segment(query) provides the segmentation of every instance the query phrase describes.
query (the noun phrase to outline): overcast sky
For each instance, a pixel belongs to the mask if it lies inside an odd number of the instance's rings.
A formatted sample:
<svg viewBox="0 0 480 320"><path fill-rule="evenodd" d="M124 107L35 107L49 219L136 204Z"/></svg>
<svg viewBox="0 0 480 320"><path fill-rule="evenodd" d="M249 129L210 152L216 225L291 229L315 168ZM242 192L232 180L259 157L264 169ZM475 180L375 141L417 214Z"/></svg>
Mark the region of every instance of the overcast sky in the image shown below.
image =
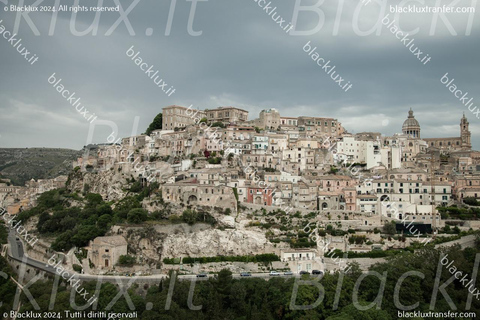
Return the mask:
<svg viewBox="0 0 480 320"><path fill-rule="evenodd" d="M295 28L288 34L253 0L210 0L196 2L196 10L191 12L192 2L187 0L133 1L102 1L104 6L116 6L119 2L125 12L131 6L125 20L114 26L120 15L117 11L100 13L96 34L77 35L92 25L95 14L91 12L80 12L72 18L72 12L60 12L56 17L50 12L31 12L27 17L10 11L10 6L20 1L0 0L0 20L6 31L14 31L16 25L21 44L39 59L32 65L5 39L0 36L0 147L56 147L80 149L88 142L89 129L93 129L93 142L104 143L112 130L100 121L111 121L117 125L121 137L131 135L135 117L139 116L137 134L144 132L151 120L166 106L174 104L204 109L222 106L234 106L248 110L250 119L256 118L262 109L277 108L283 116L316 116L337 118L349 132L377 131L387 135L401 132L401 126L411 107L420 123L422 137L459 137L459 123L464 111L469 121L474 149L480 149L480 121L439 81L447 71L454 84L480 107L480 14L456 13L414 13L390 14L388 18L406 32L419 30L411 37L423 55L429 54L432 60L425 65L380 22L388 13L390 5L398 5L400 1L373 1L365 5L358 0L305 0L296 3L303 6L321 3L317 9L305 7L295 15L296 1L272 0L272 5L286 23L297 20ZM325 61L331 60L340 76L354 85L346 93L302 50L308 40ZM70 92L74 91L90 114L95 113L98 125L94 127L47 81L53 73ZM153 65L166 83L177 90L169 97L125 54L131 45L147 65ZM199 36L190 35L187 28L190 14L193 19L193 29ZM427 1L426 5L448 5L451 1ZM460 0L455 5L469 7L476 1ZM80 1L80 5L95 6L101 1ZM56 2L45 0L39 6L52 6ZM75 2L61 0L62 4L71 7ZM35 2L25 0L24 6ZM169 12L172 25L168 28Z"/></svg>

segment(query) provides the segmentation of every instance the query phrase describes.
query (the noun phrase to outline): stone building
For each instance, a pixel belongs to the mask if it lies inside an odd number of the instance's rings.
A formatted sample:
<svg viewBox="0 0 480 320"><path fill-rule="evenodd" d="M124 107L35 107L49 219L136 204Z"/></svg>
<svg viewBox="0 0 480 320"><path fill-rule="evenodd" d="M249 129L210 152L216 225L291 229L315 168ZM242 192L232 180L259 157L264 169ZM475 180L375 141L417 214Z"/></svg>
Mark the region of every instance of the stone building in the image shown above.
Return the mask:
<svg viewBox="0 0 480 320"><path fill-rule="evenodd" d="M195 119L200 119L205 117L205 112L200 110L190 109L181 106L174 105L162 108L162 130L173 130L176 128L183 128L189 125L196 124Z"/></svg>
<svg viewBox="0 0 480 320"><path fill-rule="evenodd" d="M416 120L413 114L413 110L411 108L408 113L408 117L404 122L402 126L402 132L407 135L409 135L415 138L420 138L420 132L421 130L419 122Z"/></svg>
<svg viewBox="0 0 480 320"><path fill-rule="evenodd" d="M99 237L95 238L91 244L91 250L89 250L90 259L97 269L104 269L111 270L118 261L121 255L127 255L127 242L124 237L120 236L106 236L104 237Z"/></svg>
<svg viewBox="0 0 480 320"><path fill-rule="evenodd" d="M180 182L167 184L162 187L162 196L164 201L179 204L194 206L204 206L225 208L229 208L235 213L237 209L237 202L232 188L222 185L201 185L196 178L194 178L182 183Z"/></svg>
<svg viewBox="0 0 480 320"><path fill-rule="evenodd" d="M469 123L464 114L460 122L460 137L432 138L423 138L429 148L443 150L471 150L471 134L469 130ZM410 109L408 117L404 122L402 128L403 133L417 139L420 139L420 132L421 130L419 122L416 120L411 109Z"/></svg>
<svg viewBox="0 0 480 320"><path fill-rule="evenodd" d="M308 133L315 134L319 134L326 137L338 137L340 132L340 127L338 122L336 119L330 118L312 117L302 116L298 118L298 127L302 128Z"/></svg>
<svg viewBox="0 0 480 320"><path fill-rule="evenodd" d="M239 108L233 107L221 107L214 109L206 109L205 112L208 123L221 122L227 124L242 123L248 121L248 111Z"/></svg>
<svg viewBox="0 0 480 320"><path fill-rule="evenodd" d="M262 129L277 129L281 124L280 115L279 111L273 108L265 110L262 110L259 115L259 118L253 121L253 125L258 127Z"/></svg>

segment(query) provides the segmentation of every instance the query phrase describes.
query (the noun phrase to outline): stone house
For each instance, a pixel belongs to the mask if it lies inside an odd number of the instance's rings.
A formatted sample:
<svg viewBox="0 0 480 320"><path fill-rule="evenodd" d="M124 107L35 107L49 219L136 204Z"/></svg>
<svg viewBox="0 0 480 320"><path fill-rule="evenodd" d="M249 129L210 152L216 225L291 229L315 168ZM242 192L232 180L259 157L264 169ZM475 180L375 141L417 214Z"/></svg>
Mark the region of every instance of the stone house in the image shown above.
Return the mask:
<svg viewBox="0 0 480 320"><path fill-rule="evenodd" d="M92 262L96 268L101 269L112 269L115 264L117 264L121 255L127 255L127 242L124 237L120 236L107 236L103 237L98 237L94 239L90 246L92 250L89 250L89 257Z"/></svg>

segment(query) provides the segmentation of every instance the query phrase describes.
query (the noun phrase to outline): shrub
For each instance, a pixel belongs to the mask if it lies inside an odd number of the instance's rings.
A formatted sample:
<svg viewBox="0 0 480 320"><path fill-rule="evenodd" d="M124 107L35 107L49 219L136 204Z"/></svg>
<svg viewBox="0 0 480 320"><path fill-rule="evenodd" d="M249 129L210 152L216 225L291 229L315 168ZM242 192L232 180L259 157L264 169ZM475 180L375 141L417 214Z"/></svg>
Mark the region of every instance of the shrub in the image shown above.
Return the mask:
<svg viewBox="0 0 480 320"><path fill-rule="evenodd" d="M123 266L133 266L135 263L136 262L136 258L134 256L126 255L121 255L119 258L118 265Z"/></svg>
<svg viewBox="0 0 480 320"><path fill-rule="evenodd" d="M83 269L82 266L81 266L77 264L73 264L73 270L77 272L77 273L81 273Z"/></svg>
<svg viewBox="0 0 480 320"><path fill-rule="evenodd" d="M136 208L130 210L127 215L127 220L129 223L133 223L136 224L141 223L147 220L148 215L146 210L138 208Z"/></svg>

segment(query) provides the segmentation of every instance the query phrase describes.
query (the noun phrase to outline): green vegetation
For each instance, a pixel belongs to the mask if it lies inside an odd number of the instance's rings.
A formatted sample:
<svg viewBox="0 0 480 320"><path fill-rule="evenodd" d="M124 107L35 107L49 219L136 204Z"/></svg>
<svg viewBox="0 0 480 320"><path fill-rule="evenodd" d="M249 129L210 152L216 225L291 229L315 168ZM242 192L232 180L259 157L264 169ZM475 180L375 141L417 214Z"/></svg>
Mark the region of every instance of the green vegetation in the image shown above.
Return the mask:
<svg viewBox="0 0 480 320"><path fill-rule="evenodd" d="M146 210L139 208L134 208L129 211L127 215L127 220L129 223L138 224L143 222L147 220L148 216L148 214Z"/></svg>
<svg viewBox="0 0 480 320"><path fill-rule="evenodd" d="M96 237L105 235L112 224L126 222L137 224L141 223L148 219L147 212L142 208L141 201L158 189L158 183L153 183L148 186L140 185L132 179L131 193L117 203L113 211L110 203L106 203L99 194L88 193L82 198L76 193L70 194L64 188L52 190L44 193L38 198L36 207L19 213L16 218L24 223L32 216L38 216L37 229L41 235L57 237L50 247L57 251L68 250L73 247L83 247ZM83 208L70 206L72 200L78 201L83 204Z"/></svg>
<svg viewBox="0 0 480 320"><path fill-rule="evenodd" d="M396 223L393 221L389 222L391 223L386 223L383 227L383 231L385 234L392 235L396 234Z"/></svg>
<svg viewBox="0 0 480 320"><path fill-rule="evenodd" d="M82 155L82 151L56 148L0 148L0 163L1 179L10 179L12 185L20 186L24 186L25 182L34 179L49 179L57 177L60 175L68 175L72 168L72 162Z"/></svg>
<svg viewBox="0 0 480 320"><path fill-rule="evenodd" d="M0 244L7 244L8 240L7 241L8 234L8 230L3 219L1 220L0 221Z"/></svg>
<svg viewBox="0 0 480 320"><path fill-rule="evenodd" d="M222 159L221 157L210 157L212 158L208 158L208 160L207 160L209 164L220 164Z"/></svg>
<svg viewBox="0 0 480 320"><path fill-rule="evenodd" d="M358 252L350 251L347 253L347 257L350 258L382 258L396 255L406 251L413 251L413 249L411 248L405 248L407 249L399 250L388 250L384 251L380 250L376 250L365 252ZM345 254L344 252L338 249L337 249L330 252L325 253L324 256L327 257L339 257L343 258Z"/></svg>
<svg viewBox="0 0 480 320"><path fill-rule="evenodd" d="M452 207L437 207L437 209L441 215L442 220L443 219L447 219L449 218L454 219L469 220L473 220L480 219L480 208L459 208L455 206L450 206Z"/></svg>
<svg viewBox="0 0 480 320"><path fill-rule="evenodd" d="M467 197L463 199L463 202L466 204L473 206L480 206L480 202L475 199L477 198L471 197Z"/></svg>
<svg viewBox="0 0 480 320"><path fill-rule="evenodd" d="M453 275L438 262L446 255L463 274L473 274L475 257L480 248L469 248L462 250L458 245L441 251L428 247L421 248L415 253L404 251L386 258L386 262L374 264L369 270L376 273L360 279L362 272L355 262L341 278L339 273L326 273L318 282L322 287L324 297L316 308L292 308L292 295L296 295L295 306L310 306L320 297L319 287L312 285L315 281L298 284L295 292L295 278L287 277L251 278L234 279L229 270L221 270L215 278L195 282L178 280L173 272L165 279L154 285L133 284L127 291L140 320L169 319L175 320L234 319L252 320L261 319L275 320L279 319L360 320L392 320L398 318L398 302L405 306L419 304L414 310L424 312L447 312L453 309L459 312L466 311L469 292L457 278L451 283L444 285ZM33 311L39 312L52 311L64 314L64 310L74 311L70 301L70 289L66 287L66 281L61 280L57 291L53 290L55 281L51 278L44 281L32 281L27 288L41 310L35 310L34 306L24 293L20 294L20 312ZM116 312L131 312L125 295L120 294L119 288L110 282L99 285L97 311L105 311L108 305ZM8 277L13 274L3 257L0 257L0 269L7 274L7 278L0 277L0 293L2 300L0 307L0 315L13 309L13 302L17 287ZM91 296L95 291L97 284L93 282L83 282L82 286ZM473 299L469 311L480 314L480 301ZM85 301L78 293L74 297L77 306L85 306ZM443 289L437 290L435 278L439 267L441 271L439 282ZM370 307L360 310L354 306L354 296L360 305ZM51 305L52 292L56 292L55 303ZM169 296L171 282L174 286L173 295ZM93 310L94 306L86 306L85 313ZM432 297L436 293L436 299L430 310ZM354 295L355 285L359 286L358 295ZM147 291L143 298L139 293L143 289ZM202 306L197 310L192 310L189 306ZM419 272L412 277L412 270ZM188 299L190 290L192 291L191 300ZM151 303L151 308L146 308L147 303ZM384 276L382 280L375 274Z"/></svg>
<svg viewBox="0 0 480 320"><path fill-rule="evenodd" d="M225 128L225 125L221 122L215 122L210 126L213 127Z"/></svg>
<svg viewBox="0 0 480 320"><path fill-rule="evenodd" d="M76 264L72 264L74 265L72 266L74 271L78 272L76 273L81 273L83 269L81 265Z"/></svg>
<svg viewBox="0 0 480 320"><path fill-rule="evenodd" d="M151 132L155 130L162 129L162 113L159 113L150 124L145 133L146 135L150 135Z"/></svg>
<svg viewBox="0 0 480 320"><path fill-rule="evenodd" d="M353 235L349 237L348 240L350 244L354 244L354 243L358 245L363 244L365 241L366 243L366 236L363 236Z"/></svg>
<svg viewBox="0 0 480 320"><path fill-rule="evenodd" d="M118 265L121 266L132 266L136 263L136 259L134 256L126 255L121 255L119 258Z"/></svg>
<svg viewBox="0 0 480 320"><path fill-rule="evenodd" d="M374 273L360 279L362 273L357 263L351 264L351 268L341 277L339 273L326 273L321 279L295 285L295 277L270 277L266 279L251 277L235 279L229 270L221 270L215 278L195 282L187 281L178 281L172 271L167 278L154 285L144 285L145 298L137 293L143 289L134 283L127 291L140 320L168 319L183 320L225 319L252 320L260 319L275 320L313 319L326 320L392 320L398 318L398 305L409 306L419 303L415 311L430 312L466 311L469 291L457 278L445 285L452 275L446 268L439 263L440 259L447 254L449 259L462 274L472 274L476 254L480 248L469 248L462 250L458 245L441 251L428 247L420 249L414 253L405 251L386 258L386 262L375 264L368 269ZM49 309L53 284L53 280L33 282L28 288L41 310L35 310L33 305L22 292L20 298L21 305L20 312L31 311L43 312ZM115 312L130 312L125 296L121 295L118 287L110 283L104 283L99 286L97 311L104 311L109 303ZM0 276L0 292L3 303L0 307L0 313L12 310L16 287L11 281ZM71 289L65 288L66 281L61 281L56 296L52 311L62 313L66 310L73 310L69 301ZM95 293L96 282L83 282L82 285L90 295ZM469 311L480 314L480 301L473 299ZM323 292L323 298L316 308L308 308L320 297L319 287L312 284L317 281ZM86 304L80 295L75 294L75 303L80 306ZM444 287L437 288L435 278L439 267L441 271L439 284ZM9 268L4 259L0 256L0 268L4 270ZM354 299L358 298L358 304L365 306L365 310L360 310L354 306ZM293 304L307 308L291 308L293 295L297 296ZM171 282L174 286L173 295L168 294L171 289ZM94 306L87 306L84 312L92 310ZM193 311L189 306L202 306ZM191 305L188 301L190 289L191 289ZM436 299L432 304L432 297L435 293ZM147 303L151 303L151 308L146 308ZM354 289L356 285L360 287L358 291ZM419 273L412 276L411 271Z"/></svg>
<svg viewBox="0 0 480 320"><path fill-rule="evenodd" d="M331 174L335 175L339 170L339 169L334 166L330 166L330 169L328 173Z"/></svg>

